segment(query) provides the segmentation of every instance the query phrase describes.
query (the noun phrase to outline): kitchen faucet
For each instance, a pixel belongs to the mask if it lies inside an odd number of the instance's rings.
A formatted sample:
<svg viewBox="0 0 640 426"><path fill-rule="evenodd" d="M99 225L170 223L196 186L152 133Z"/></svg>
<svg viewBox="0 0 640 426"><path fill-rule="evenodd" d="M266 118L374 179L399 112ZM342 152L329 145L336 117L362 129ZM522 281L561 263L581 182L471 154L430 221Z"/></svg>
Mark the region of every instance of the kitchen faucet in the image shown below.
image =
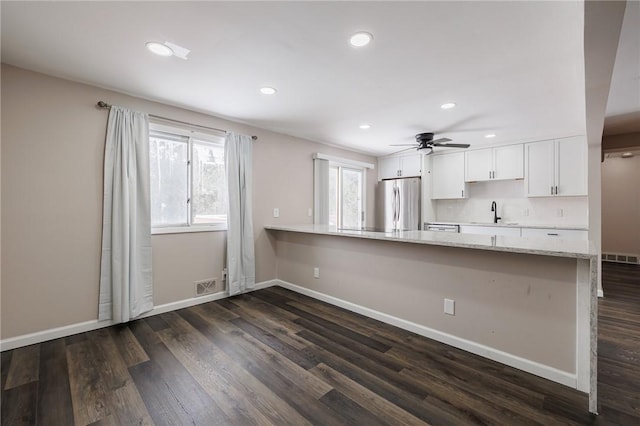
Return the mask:
<svg viewBox="0 0 640 426"><path fill-rule="evenodd" d="M500 221L502 217L498 217L497 214L497 205L495 201L492 201L491 207L491 211L494 212L494 218L493 222L497 224L499 219Z"/></svg>

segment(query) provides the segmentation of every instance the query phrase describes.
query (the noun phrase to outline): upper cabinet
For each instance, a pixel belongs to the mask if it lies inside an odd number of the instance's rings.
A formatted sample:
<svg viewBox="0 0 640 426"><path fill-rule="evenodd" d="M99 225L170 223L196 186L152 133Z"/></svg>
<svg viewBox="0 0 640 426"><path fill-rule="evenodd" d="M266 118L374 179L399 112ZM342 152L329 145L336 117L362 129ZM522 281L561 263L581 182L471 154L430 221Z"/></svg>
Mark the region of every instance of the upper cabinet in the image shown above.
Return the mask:
<svg viewBox="0 0 640 426"><path fill-rule="evenodd" d="M463 151L458 153L436 155L432 156L432 190L431 199L459 199L465 197L464 168L465 159Z"/></svg>
<svg viewBox="0 0 640 426"><path fill-rule="evenodd" d="M413 153L404 155L397 156L383 157L378 159L378 179L380 180L401 177L417 177L421 176L421 153Z"/></svg>
<svg viewBox="0 0 640 426"><path fill-rule="evenodd" d="M572 196L587 196L587 145L584 136L576 137L525 144L526 180L525 178L526 196L531 197Z"/></svg>
<svg viewBox="0 0 640 426"><path fill-rule="evenodd" d="M474 150L465 152L465 170L464 181L469 182L515 179L522 179L524 176L524 150L522 144Z"/></svg>

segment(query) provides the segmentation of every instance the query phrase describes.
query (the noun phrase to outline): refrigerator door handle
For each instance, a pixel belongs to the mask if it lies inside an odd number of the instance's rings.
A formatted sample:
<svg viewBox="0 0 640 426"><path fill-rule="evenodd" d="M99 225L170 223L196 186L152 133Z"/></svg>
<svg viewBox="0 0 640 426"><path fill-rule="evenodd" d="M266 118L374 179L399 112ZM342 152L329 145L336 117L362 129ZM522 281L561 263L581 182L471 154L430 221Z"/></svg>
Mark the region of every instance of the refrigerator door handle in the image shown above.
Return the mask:
<svg viewBox="0 0 640 426"><path fill-rule="evenodd" d="M401 216L401 210L402 206L401 202L401 192L399 187L398 190L398 205L397 212L398 210L397 217L397 221L400 222Z"/></svg>
<svg viewBox="0 0 640 426"><path fill-rule="evenodd" d="M397 220L397 188L395 185L393 188L393 204L392 202L393 208L393 218L394 226L395 228L395 223Z"/></svg>

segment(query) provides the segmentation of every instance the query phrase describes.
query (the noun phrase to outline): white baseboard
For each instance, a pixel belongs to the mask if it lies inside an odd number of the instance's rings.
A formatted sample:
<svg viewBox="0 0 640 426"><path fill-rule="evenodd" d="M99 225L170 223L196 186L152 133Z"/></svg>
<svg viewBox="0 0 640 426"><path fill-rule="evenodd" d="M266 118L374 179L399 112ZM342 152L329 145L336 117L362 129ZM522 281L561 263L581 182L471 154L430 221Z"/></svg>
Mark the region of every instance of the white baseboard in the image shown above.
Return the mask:
<svg viewBox="0 0 640 426"><path fill-rule="evenodd" d="M73 324L0 340L0 351L10 350L55 339L95 330L113 325L116 323L110 320L104 321L92 320L84 322ZM195 298L191 298L169 303L156 306L150 311L143 314L136 318L137 319L148 317L213 301L222 299L228 297L226 291ZM262 282L256 284L250 291L253 291L272 286L277 284L277 280L270 280Z"/></svg>
<svg viewBox="0 0 640 426"><path fill-rule="evenodd" d="M360 314L420 335L504 364L553 381L573 388L577 387L577 378L576 374L564 371L490 347L449 334L387 314L300 286L281 280L275 280L279 286L296 292Z"/></svg>

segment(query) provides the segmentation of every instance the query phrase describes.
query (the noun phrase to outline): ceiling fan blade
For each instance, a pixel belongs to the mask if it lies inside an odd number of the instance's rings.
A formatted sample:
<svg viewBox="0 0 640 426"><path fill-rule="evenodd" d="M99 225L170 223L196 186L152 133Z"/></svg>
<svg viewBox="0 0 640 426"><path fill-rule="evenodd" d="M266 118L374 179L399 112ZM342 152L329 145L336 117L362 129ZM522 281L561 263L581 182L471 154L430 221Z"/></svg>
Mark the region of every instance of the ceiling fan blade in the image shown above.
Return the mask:
<svg viewBox="0 0 640 426"><path fill-rule="evenodd" d="M414 144L391 144L388 146L410 146L414 147L413 146L417 147L417 144L413 143Z"/></svg>
<svg viewBox="0 0 640 426"><path fill-rule="evenodd" d="M433 144L444 143L452 141L453 140L448 138L444 137L446 138L441 138L434 140L433 140L428 143Z"/></svg>
<svg viewBox="0 0 640 426"><path fill-rule="evenodd" d="M440 147L460 148L469 148L470 146L470 144L458 144L440 143L435 143L432 145Z"/></svg>

